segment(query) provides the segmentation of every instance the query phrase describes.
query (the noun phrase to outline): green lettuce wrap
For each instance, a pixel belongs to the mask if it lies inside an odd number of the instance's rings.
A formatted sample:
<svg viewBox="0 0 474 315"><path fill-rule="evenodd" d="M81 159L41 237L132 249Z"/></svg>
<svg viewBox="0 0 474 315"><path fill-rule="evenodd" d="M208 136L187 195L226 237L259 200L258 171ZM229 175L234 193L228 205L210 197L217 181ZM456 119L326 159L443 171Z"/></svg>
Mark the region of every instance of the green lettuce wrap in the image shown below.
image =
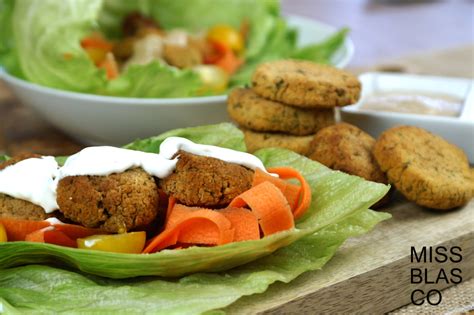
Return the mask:
<svg viewBox="0 0 474 315"><path fill-rule="evenodd" d="M193 247L182 250L167 250L148 255L116 254L66 248L53 245L16 242L0 244L0 309L24 314L61 313L75 314L91 313L98 314L105 313L132 314L146 313L161 314L197 314L224 308L243 296L264 292L275 281L288 282L305 272L319 269L333 256L337 249L347 238L369 232L378 222L390 218L389 214L368 210L370 206L384 196L389 187L329 169L300 155L283 149L272 148L258 151L256 155L268 166L288 165L298 170L306 177L312 191L312 202L307 214L297 221L295 229L275 234L257 241L248 241L207 248ZM242 133L230 123L173 130L159 136L134 142L125 147L156 153L160 144L167 136L182 136L199 143L212 144L239 150L246 150Z"/></svg>
<svg viewBox="0 0 474 315"><path fill-rule="evenodd" d="M239 71L230 78L230 87L248 83L252 72L258 64L264 61L285 58L305 59L323 63L330 63L331 57L343 44L347 33L346 29L339 31L325 41L305 48L297 47L297 32L288 26L280 13L279 0L141 0L133 1L111 0L0 0L0 64L11 74L35 83L50 87L78 92L128 97L144 97L148 98L181 97L196 96L202 89L202 83L198 74L192 71L176 69L170 66L156 62L144 65L136 65L125 70L118 79L107 81L104 69L98 69L89 58L80 45L80 40L95 31L102 31L112 38L120 36L120 24L124 16L133 11L139 11L156 19L164 29L182 28L192 31L202 30L219 24L226 24L237 28L243 20L248 21L250 30L244 55L245 63Z"/></svg>

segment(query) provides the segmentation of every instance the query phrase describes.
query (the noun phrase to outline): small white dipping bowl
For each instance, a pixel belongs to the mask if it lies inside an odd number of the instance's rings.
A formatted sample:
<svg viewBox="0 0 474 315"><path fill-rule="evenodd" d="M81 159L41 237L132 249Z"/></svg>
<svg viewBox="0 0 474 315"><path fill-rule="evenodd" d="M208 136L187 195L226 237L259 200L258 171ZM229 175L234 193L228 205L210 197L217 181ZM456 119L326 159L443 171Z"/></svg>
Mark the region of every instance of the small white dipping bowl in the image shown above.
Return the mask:
<svg viewBox="0 0 474 315"><path fill-rule="evenodd" d="M171 129L217 123L229 120L226 109L226 95L204 97L182 98L132 98L104 96L71 92L45 87L16 78L0 69L0 76L13 91L23 104L32 108L40 115L49 122L81 142L92 145L102 144L123 145L136 139L153 136ZM287 20L289 24L298 30L300 46L319 42L337 30L333 27L313 20L291 15ZM333 57L332 62L335 66L342 68L348 64L354 54L354 47L352 42L348 37L344 44Z"/></svg>
<svg viewBox="0 0 474 315"><path fill-rule="evenodd" d="M469 159L470 163L474 164L474 81L469 79L429 76L389 73L367 73L359 76L363 88L361 98L358 103L340 109L341 120L355 125L377 138L382 132L397 125L410 125L420 127L440 136L464 150ZM431 94L444 94L453 96L462 100L463 105L459 116L455 117L428 115L368 110L361 107L367 97L374 93L406 91L413 94L417 92Z"/></svg>

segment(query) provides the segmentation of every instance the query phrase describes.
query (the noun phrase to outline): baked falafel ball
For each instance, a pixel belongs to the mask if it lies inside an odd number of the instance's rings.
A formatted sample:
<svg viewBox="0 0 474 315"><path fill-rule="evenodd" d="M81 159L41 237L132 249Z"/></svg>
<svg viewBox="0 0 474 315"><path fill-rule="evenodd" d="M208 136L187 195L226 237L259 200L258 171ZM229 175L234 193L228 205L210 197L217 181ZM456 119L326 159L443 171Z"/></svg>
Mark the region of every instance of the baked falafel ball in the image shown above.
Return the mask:
<svg viewBox="0 0 474 315"><path fill-rule="evenodd" d="M158 207L159 195L157 185L153 177L140 168L134 168L121 173L112 174L107 176L69 176L60 180L57 189L57 202L61 211L66 218L90 228L99 228L112 233L120 233L144 227L152 223L158 214Z"/></svg>
<svg viewBox="0 0 474 315"><path fill-rule="evenodd" d="M169 176L160 181L160 185L164 192L168 195L175 197L179 202L188 206L195 206L215 208L226 207L230 201L243 192L251 188L254 172L246 167L233 163L229 163L215 158L200 156L181 151L178 154L178 160L175 171Z"/></svg>
<svg viewBox="0 0 474 315"><path fill-rule="evenodd" d="M325 128L319 131L312 140L309 158L319 162L332 169L342 171L352 175L359 176L367 180L386 184L388 181L386 176L377 163L372 153L373 148L376 142L374 138L356 126L343 122Z"/></svg>
<svg viewBox="0 0 474 315"><path fill-rule="evenodd" d="M27 220L40 221L46 219L54 215L45 213L43 208L28 201L12 197L8 195L0 193L0 217L7 217L22 220Z"/></svg>
<svg viewBox="0 0 474 315"><path fill-rule="evenodd" d="M40 221L52 216L52 214L46 214L43 208L28 201L20 199L4 194L0 193L0 217L8 217L18 219L27 220L31 220ZM32 154L28 153L15 156L8 160L0 163L0 171L4 169L9 166L13 165L21 161L31 158L40 158L42 155Z"/></svg>

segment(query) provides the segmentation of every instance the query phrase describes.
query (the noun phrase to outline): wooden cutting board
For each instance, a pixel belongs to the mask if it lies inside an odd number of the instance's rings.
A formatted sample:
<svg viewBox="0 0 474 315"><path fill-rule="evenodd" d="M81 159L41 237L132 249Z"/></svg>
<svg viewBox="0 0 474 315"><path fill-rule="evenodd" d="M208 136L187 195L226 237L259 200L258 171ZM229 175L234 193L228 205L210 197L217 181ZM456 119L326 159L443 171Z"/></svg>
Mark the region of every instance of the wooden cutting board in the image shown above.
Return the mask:
<svg viewBox="0 0 474 315"><path fill-rule="evenodd" d="M463 282L474 276L474 200L464 207L455 211L443 212L430 211L419 207L397 196L395 201L385 211L391 213L393 218L380 224L371 232L361 237L348 240L337 252L335 256L319 271L307 272L288 284L278 283L272 285L265 293L242 298L225 310L232 314L252 313L279 314L327 314L358 313L369 314L384 313L411 303L411 293L418 288L426 292L433 289L441 290L454 284L442 281L437 284L410 284L411 268L427 269L429 282L435 281L441 268L450 276L450 271L454 268L460 268ZM449 248L456 246L461 248L462 261L455 263L450 261L443 263L411 263L411 246L416 248L419 254L423 246L436 248L442 246ZM419 290L415 295L415 299L422 298ZM460 257L452 255L454 261ZM433 295L432 303L437 302ZM440 303L449 303L448 299Z"/></svg>

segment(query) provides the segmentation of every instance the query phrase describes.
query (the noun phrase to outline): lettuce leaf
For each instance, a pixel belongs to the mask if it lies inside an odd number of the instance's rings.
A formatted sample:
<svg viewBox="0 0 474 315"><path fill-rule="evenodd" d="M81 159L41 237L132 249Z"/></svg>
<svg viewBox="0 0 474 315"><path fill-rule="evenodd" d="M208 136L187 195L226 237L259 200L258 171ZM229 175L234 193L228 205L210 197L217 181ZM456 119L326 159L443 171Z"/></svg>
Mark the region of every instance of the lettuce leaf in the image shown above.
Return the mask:
<svg viewBox="0 0 474 315"><path fill-rule="evenodd" d="M199 77L196 73L189 70L179 70L157 62L153 62L146 65L132 65L122 74L118 78L113 80L108 83L104 94L116 96L141 97L145 98L156 97L183 97L192 96L202 85Z"/></svg>
<svg viewBox="0 0 474 315"><path fill-rule="evenodd" d="M79 314L87 313L102 314L141 314L145 313L162 314L199 314L207 311L224 308L243 296L264 292L275 281L289 282L304 272L320 269L334 254L339 246L349 237L357 236L368 232L380 221L386 219L389 215L368 210L361 210L337 224L328 227L315 234L304 238L260 260L222 273L201 273L170 280L150 277L125 280L111 280L48 266L32 265L8 269L0 270L0 306L13 314L15 311L22 314L36 313L56 313Z"/></svg>
<svg viewBox="0 0 474 315"><path fill-rule="evenodd" d="M3 66L8 72L18 77L23 78L14 48L14 41L11 35L13 33L12 24L12 18L14 6L14 0L0 0L0 68Z"/></svg>
<svg viewBox="0 0 474 315"><path fill-rule="evenodd" d="M186 138L197 143L213 145L240 151L246 151L243 133L233 125L228 123L222 123L220 124L174 129L157 136L135 141L125 146L125 148L140 151L156 153L164 140L169 137L174 136Z"/></svg>
<svg viewBox="0 0 474 315"><path fill-rule="evenodd" d="M105 71L97 69L89 59L80 45L80 40L90 33L95 24L102 4L100 0L64 0L59 2L55 0L32 1L28 0L16 0L12 21L13 32L15 43L15 50L18 56L21 69L27 79L32 82L51 87L81 92L97 93L105 85Z"/></svg>

